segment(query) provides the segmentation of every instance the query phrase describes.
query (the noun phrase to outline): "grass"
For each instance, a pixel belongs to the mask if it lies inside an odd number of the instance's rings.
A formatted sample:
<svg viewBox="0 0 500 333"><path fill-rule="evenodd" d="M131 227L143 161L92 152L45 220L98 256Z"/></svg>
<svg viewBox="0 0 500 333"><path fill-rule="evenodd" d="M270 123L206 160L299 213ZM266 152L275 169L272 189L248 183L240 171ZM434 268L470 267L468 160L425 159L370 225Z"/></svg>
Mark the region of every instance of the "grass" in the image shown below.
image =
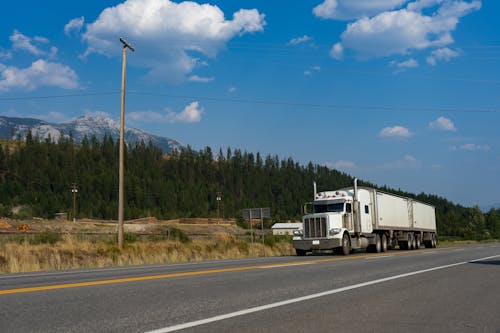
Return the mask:
<svg viewBox="0 0 500 333"><path fill-rule="evenodd" d="M43 271L94 268L103 267L186 262L208 260L245 258L264 255L271 256L290 255L294 253L289 239L275 239L266 242L266 247L256 241L252 247L247 237L237 237L228 233L219 232L207 239L191 239L179 231L174 231L165 239L142 240L132 234L126 234L124 250L120 252L114 241L97 239L91 240L81 240L69 234L63 235L51 232L43 233L33 238L3 240L0 244L0 273L11 273Z"/></svg>

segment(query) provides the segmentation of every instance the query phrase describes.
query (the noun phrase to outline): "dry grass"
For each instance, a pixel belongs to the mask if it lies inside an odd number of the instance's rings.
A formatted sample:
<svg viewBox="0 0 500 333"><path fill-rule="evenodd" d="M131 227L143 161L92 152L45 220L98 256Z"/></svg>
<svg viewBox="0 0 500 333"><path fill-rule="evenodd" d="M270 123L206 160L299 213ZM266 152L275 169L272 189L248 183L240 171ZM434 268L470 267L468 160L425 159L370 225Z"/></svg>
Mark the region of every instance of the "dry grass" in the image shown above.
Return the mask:
<svg viewBox="0 0 500 333"><path fill-rule="evenodd" d="M265 253L269 256L291 255L293 251L290 241L285 239L275 240L264 248L262 244L255 242L253 248L247 239L223 232L218 232L208 239L195 239L186 243L175 240L143 241L133 241L126 244L124 249L121 253L113 242L103 240L97 241L85 241L79 240L68 234L64 235L61 240L57 240L53 243L31 244L27 241L0 242L0 273L11 273L104 267L185 262L221 259L232 259L261 256Z"/></svg>

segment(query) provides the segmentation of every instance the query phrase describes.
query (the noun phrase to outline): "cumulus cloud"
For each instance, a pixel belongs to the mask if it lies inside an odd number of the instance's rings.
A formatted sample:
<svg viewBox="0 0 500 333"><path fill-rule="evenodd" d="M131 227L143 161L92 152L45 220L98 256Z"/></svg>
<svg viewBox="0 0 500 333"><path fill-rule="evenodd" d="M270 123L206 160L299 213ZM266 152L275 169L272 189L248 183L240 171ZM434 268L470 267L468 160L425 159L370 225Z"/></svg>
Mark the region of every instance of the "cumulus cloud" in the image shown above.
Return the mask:
<svg viewBox="0 0 500 333"><path fill-rule="evenodd" d="M3 60L8 60L12 59L12 53L8 51L4 51L0 50L0 60L5 59Z"/></svg>
<svg viewBox="0 0 500 333"><path fill-rule="evenodd" d="M399 62L394 63L394 66L398 68L414 68L419 66L418 61L416 61L416 60L412 58L405 61Z"/></svg>
<svg viewBox="0 0 500 333"><path fill-rule="evenodd" d="M172 112L168 114L169 122L173 123L178 122L184 122L188 123L199 122L204 112L204 108L200 107L199 102L195 101L185 107L183 111L179 113Z"/></svg>
<svg viewBox="0 0 500 333"><path fill-rule="evenodd" d="M311 37L307 35L305 35L301 37L297 37L290 40L288 44L294 46L299 44L304 43L312 39L311 38Z"/></svg>
<svg viewBox="0 0 500 333"><path fill-rule="evenodd" d="M403 158L395 162L391 163L384 164L382 167L384 169L411 169L416 170L421 169L422 165L422 162L415 158L414 156L410 155L405 155Z"/></svg>
<svg viewBox="0 0 500 333"><path fill-rule="evenodd" d="M356 164L354 162L346 160L338 160L338 161L331 163L327 163L325 164L327 167L339 170L351 170L356 168Z"/></svg>
<svg viewBox="0 0 500 333"><path fill-rule="evenodd" d="M455 151L459 150L466 151L471 151L469 152L476 151L483 151L485 152L490 150L491 149L490 146L486 145L480 145L472 143L469 143L458 146L452 146L451 145L450 150Z"/></svg>
<svg viewBox="0 0 500 333"><path fill-rule="evenodd" d="M401 126L396 126L392 127L386 127L382 129L379 133L380 138L394 138L392 137L408 138L412 136L413 135L408 128Z"/></svg>
<svg viewBox="0 0 500 333"><path fill-rule="evenodd" d="M40 59L32 63L30 67L20 69L16 67L11 67L3 66L0 70L0 92L4 92L17 89L30 91L41 86L57 87L65 89L74 89L78 87L78 76L72 69L65 65Z"/></svg>
<svg viewBox="0 0 500 333"><path fill-rule="evenodd" d="M449 119L445 117L442 116L431 122L429 124L429 128L436 130L449 131L455 131L457 130L452 120Z"/></svg>
<svg viewBox="0 0 500 333"><path fill-rule="evenodd" d="M145 123L159 123L163 122L174 123L178 122L191 123L200 122L204 112L204 108L200 106L198 101L194 101L185 107L182 111L177 113L171 110L167 109L165 113L161 113L152 111L130 112L127 115L127 119L128 119L134 122Z"/></svg>
<svg viewBox="0 0 500 333"><path fill-rule="evenodd" d="M197 75L193 75L188 78L188 81L192 82L205 83L211 82L215 80L213 77L201 77Z"/></svg>
<svg viewBox="0 0 500 333"><path fill-rule="evenodd" d="M226 19L221 9L215 5L203 4L187 1L177 3L167 0L128 0L113 7L109 7L102 11L95 21L86 25L82 37L88 47L84 56L96 53L111 56L120 56L120 48L118 44L118 37L123 36L135 47L139 56L129 58L131 63L149 69L149 77L167 81L178 81L182 80L204 61L198 57L214 58L220 50L224 48L227 41L237 36L263 31L265 24L265 15L254 9L241 9L232 14L232 19Z"/></svg>
<svg viewBox="0 0 500 333"><path fill-rule="evenodd" d="M23 34L16 30L12 34L9 38L12 44L12 48L15 50L22 50L37 56L45 55L46 53L38 47L34 43L43 44L50 42L45 38L41 37L37 37L31 38Z"/></svg>
<svg viewBox="0 0 500 333"><path fill-rule="evenodd" d="M457 51L453 50L449 48L441 48L431 52L431 54L426 60L429 65L434 66L436 65L438 61L448 61L453 58L457 57L461 54Z"/></svg>
<svg viewBox="0 0 500 333"><path fill-rule="evenodd" d="M318 17L325 19L348 20L374 15L383 11L394 9L399 7L409 0L358 0L354 1L350 0L326 0L313 9L313 13Z"/></svg>
<svg viewBox="0 0 500 333"><path fill-rule="evenodd" d="M78 34L80 33L83 27L84 23L84 18L83 16L79 18L75 18L71 20L65 25L64 30L65 34L68 36L69 36L73 33Z"/></svg>
<svg viewBox="0 0 500 333"><path fill-rule="evenodd" d="M347 48L362 58L381 57L393 55L406 55L417 50L433 49L437 48L442 49L454 42L452 34L462 17L481 8L481 0L424 0L410 1L406 0L380 1L361 0L357 1L339 0L327 0L312 10L319 17L340 20L352 20L340 37L341 41L336 43L330 52L332 58L339 59ZM448 60L457 55L456 53L436 50L435 55L429 56L428 62L434 64L439 60Z"/></svg>
<svg viewBox="0 0 500 333"><path fill-rule="evenodd" d="M330 56L335 59L339 60L343 57L344 49L341 43L337 43L333 45L330 51Z"/></svg>
<svg viewBox="0 0 500 333"><path fill-rule="evenodd" d="M233 86L232 86L228 88L228 92L231 93L232 93L236 92L237 88Z"/></svg>

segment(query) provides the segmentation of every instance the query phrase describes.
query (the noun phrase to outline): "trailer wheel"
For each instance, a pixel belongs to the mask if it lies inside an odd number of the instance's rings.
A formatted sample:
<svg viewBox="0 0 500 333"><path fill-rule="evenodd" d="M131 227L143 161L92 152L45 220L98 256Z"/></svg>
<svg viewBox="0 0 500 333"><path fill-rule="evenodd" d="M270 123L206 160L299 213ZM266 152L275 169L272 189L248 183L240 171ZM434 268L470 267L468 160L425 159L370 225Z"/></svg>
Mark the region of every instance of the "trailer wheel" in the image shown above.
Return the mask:
<svg viewBox="0 0 500 333"><path fill-rule="evenodd" d="M305 256L306 254L306 250L296 249L296 255L299 256Z"/></svg>
<svg viewBox="0 0 500 333"><path fill-rule="evenodd" d="M416 244L415 249L420 249L421 245L421 241L420 238L421 238L420 236L416 236L415 239L416 240L415 243Z"/></svg>
<svg viewBox="0 0 500 333"><path fill-rule="evenodd" d="M381 237L381 252L386 252L388 248L387 238L385 234L382 234Z"/></svg>
<svg viewBox="0 0 500 333"><path fill-rule="evenodd" d="M431 246L432 248L436 248L437 247L437 243L435 234L432 234L431 237Z"/></svg>
<svg viewBox="0 0 500 333"><path fill-rule="evenodd" d="M417 248L416 245L416 240L415 235L411 234L411 243L410 248L411 250L415 250Z"/></svg>
<svg viewBox="0 0 500 333"><path fill-rule="evenodd" d="M342 255L347 256L351 251L351 245L350 238L347 233L344 233L342 241Z"/></svg>

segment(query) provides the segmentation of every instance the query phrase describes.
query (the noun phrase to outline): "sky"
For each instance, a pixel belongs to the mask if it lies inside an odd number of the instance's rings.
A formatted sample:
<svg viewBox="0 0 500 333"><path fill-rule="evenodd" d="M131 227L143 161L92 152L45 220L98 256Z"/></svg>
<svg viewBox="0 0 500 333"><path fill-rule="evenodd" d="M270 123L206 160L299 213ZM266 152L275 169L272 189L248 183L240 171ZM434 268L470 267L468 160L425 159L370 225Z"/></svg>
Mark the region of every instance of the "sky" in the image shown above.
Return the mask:
<svg viewBox="0 0 500 333"><path fill-rule="evenodd" d="M304 1L234 0L202 2L157 0L85 1L6 1L0 15L0 116L31 117L61 124L84 115L105 115L119 122L122 61L122 36L136 51L127 50L126 125L177 140L198 150L210 145L215 152L228 147L293 159L303 164L311 161L377 184L416 193L424 192L438 195L465 206L500 204L500 182L500 72L499 1L463 0L329 0Z"/></svg>

